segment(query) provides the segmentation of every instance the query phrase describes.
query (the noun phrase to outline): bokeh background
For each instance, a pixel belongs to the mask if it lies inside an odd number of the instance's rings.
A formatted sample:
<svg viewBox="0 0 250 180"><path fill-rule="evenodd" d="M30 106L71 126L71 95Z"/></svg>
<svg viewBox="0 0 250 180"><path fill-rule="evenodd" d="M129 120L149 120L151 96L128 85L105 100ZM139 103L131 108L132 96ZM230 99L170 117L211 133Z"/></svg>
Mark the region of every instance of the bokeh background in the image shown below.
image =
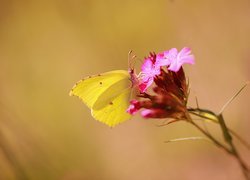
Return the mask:
<svg viewBox="0 0 250 180"><path fill-rule="evenodd" d="M191 47L196 58L196 65L184 67L190 83L191 92L189 104L195 107L195 99L197 95L200 106L218 112L224 104L250 77L250 0L188 0L160 0L156 1L146 0L128 1L110 0L45 0L41 1L21 0L0 0L0 167L0 179L69 180L166 180L198 180L202 179L227 180L241 179L242 175L237 162L212 144L201 141L170 143L166 144L164 141L175 138L194 136L201 136L198 131L186 123L181 122L162 127L157 127L163 120L145 120L137 116L131 120L112 129L94 120L91 116L89 109L77 99L68 95L69 91L75 82L86 76L117 69L127 69L127 52L132 49L139 59L136 63L138 67L145 56L151 51L159 52L174 47L180 49L185 46ZM250 143L249 123L250 90L248 86L225 111L226 123ZM250 153L241 144L235 141L245 161L250 165ZM207 127L221 139L221 134L217 126L210 123Z"/></svg>

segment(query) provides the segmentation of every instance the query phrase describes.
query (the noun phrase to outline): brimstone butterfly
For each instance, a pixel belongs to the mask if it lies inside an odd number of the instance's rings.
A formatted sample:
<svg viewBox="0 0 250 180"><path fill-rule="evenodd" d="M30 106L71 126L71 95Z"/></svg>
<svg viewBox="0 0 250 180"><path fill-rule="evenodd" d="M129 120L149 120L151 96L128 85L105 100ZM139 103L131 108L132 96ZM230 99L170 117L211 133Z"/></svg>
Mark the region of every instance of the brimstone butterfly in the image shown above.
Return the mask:
<svg viewBox="0 0 250 180"><path fill-rule="evenodd" d="M84 79L75 84L75 85L70 92L70 94L78 97L91 109L91 113L94 118L99 121L111 127L112 127L131 118L131 115L128 113L126 111L129 106L129 102L132 94L132 90L135 85L137 81L137 77L135 74L133 69L129 70L129 72L124 70L116 70L93 76Z"/></svg>

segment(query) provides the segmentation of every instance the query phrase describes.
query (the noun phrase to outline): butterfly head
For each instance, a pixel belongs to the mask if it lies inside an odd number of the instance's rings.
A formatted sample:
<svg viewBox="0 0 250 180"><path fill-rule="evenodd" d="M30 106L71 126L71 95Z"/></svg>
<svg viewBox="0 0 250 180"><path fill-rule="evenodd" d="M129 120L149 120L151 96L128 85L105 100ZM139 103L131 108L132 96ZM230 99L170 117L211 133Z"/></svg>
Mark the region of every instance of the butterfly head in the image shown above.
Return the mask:
<svg viewBox="0 0 250 180"><path fill-rule="evenodd" d="M134 87L138 85L139 83L138 75L136 74L134 68L129 68L128 72L130 76L130 79L132 83L132 87Z"/></svg>

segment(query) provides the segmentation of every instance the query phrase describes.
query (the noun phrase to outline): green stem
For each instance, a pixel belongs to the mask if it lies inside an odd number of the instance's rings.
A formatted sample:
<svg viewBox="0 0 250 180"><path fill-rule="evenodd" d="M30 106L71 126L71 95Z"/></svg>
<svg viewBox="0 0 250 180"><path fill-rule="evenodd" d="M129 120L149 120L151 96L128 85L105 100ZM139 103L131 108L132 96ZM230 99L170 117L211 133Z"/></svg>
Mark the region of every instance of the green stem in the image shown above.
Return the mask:
<svg viewBox="0 0 250 180"><path fill-rule="evenodd" d="M194 122L189 114L190 113L186 113L186 117L189 123L190 123L194 126L200 131L207 137L218 147L222 149L228 153L231 154L230 148L229 150L227 147L217 140L209 133L203 129L197 124Z"/></svg>
<svg viewBox="0 0 250 180"><path fill-rule="evenodd" d="M235 157L240 165L241 168L243 173L246 180L250 180L250 176L248 167L247 166L240 156L233 142L233 139L230 133L230 131L227 127L224 120L222 113L221 113L218 115L217 115L211 111L204 111L207 113L213 116L217 119L223 133L223 136L225 141L229 146L231 148L229 148L222 144L214 138L211 134L207 132L195 123L192 119L189 114L194 114L193 109L189 109L189 113L186 113L186 115L188 122L195 126L198 129L205 135L215 143L215 145L221 148L231 155ZM213 120L213 119L214 118L210 119ZM199 117L199 114L198 115Z"/></svg>
<svg viewBox="0 0 250 180"><path fill-rule="evenodd" d="M227 142L231 149L230 148L231 153L237 160L240 165L246 180L250 180L249 171L248 167L247 166L242 159L239 154L233 142L233 139L229 132L229 131L226 125L222 114L220 114L216 117L218 117L218 120L223 133L224 138L226 142Z"/></svg>
<svg viewBox="0 0 250 180"><path fill-rule="evenodd" d="M193 121L189 121L189 123L190 123L194 126L200 131L207 137L218 147L222 149L226 152L230 154L231 154L230 148L229 150L225 145L224 145L215 139L212 135L207 132L194 122Z"/></svg>
<svg viewBox="0 0 250 180"><path fill-rule="evenodd" d="M201 109L195 108L197 109L189 108L188 110L190 114L200 117L204 119L206 119L214 123L219 124L218 117L216 114L211 111L205 109ZM245 140L238 134L234 131L231 129L227 127L227 128L230 133L231 134L243 144L241 145L244 145L249 151L250 149L250 144ZM205 114L209 114L211 117L204 115ZM213 117L215 118L210 118Z"/></svg>
<svg viewBox="0 0 250 180"><path fill-rule="evenodd" d="M237 139L240 140L238 141L242 143L242 145L244 145L249 151L250 149L250 144L238 134L234 131L233 130L228 128L229 132Z"/></svg>

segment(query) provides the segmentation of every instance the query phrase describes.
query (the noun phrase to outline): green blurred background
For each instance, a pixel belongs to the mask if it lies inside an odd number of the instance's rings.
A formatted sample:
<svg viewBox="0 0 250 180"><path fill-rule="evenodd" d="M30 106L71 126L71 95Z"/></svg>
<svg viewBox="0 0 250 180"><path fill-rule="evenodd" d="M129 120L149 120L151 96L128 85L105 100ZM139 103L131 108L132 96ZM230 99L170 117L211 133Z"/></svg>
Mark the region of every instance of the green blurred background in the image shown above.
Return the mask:
<svg viewBox="0 0 250 180"><path fill-rule="evenodd" d="M191 86L190 105L195 106L195 96L197 96L200 106L218 112L223 105L250 77L250 0L209 0L205 1L195 0L161 0L157 1L145 0L132 1L98 0L46 0L42 1L28 0L0 0L0 10L0 137L0 179L69 180L73 179L94 180L178 180L182 179L189 180L212 179L216 180L241 179L242 175L237 162L215 146L205 142L195 142L163 143L167 139L200 135L198 131L189 125L182 122L163 127L157 127L163 120L145 120L138 117L112 129L94 120L86 106L76 98L68 96L69 91L75 82L85 76L117 69L127 69L127 52L132 49L140 60L151 51L159 52L174 47L181 48L185 46L191 47L196 58L196 66L184 66ZM224 111L227 124L250 142L249 123L250 91L249 87ZM236 142L245 161L250 164L250 153L242 146ZM222 140L220 131L216 125L210 124L208 128ZM137 66L141 65L139 60Z"/></svg>

